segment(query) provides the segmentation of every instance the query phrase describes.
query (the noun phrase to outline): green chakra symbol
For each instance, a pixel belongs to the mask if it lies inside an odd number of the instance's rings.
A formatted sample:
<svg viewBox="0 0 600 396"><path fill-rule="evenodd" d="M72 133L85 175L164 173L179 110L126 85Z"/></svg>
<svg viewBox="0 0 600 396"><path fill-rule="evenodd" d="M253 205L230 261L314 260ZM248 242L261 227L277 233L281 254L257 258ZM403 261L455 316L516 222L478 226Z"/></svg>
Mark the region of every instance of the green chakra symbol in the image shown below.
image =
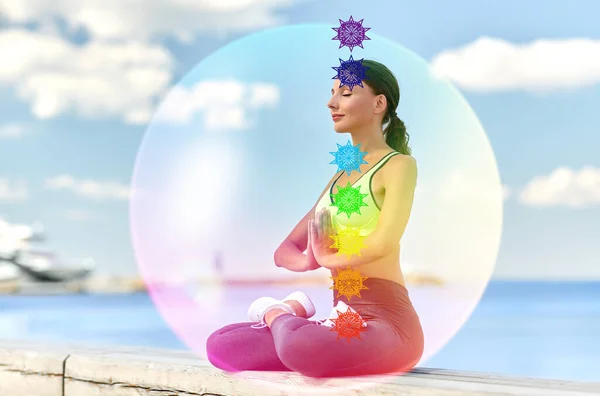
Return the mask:
<svg viewBox="0 0 600 396"><path fill-rule="evenodd" d="M338 210L337 214L342 213L346 213L349 219L352 213L356 213L361 214L360 209L363 206L369 206L362 200L369 194L362 194L360 191L360 187L356 188L351 186L350 182L348 182L346 187L342 187L338 186L338 192L334 194L330 194L333 198L334 203L329 206L337 206Z"/></svg>

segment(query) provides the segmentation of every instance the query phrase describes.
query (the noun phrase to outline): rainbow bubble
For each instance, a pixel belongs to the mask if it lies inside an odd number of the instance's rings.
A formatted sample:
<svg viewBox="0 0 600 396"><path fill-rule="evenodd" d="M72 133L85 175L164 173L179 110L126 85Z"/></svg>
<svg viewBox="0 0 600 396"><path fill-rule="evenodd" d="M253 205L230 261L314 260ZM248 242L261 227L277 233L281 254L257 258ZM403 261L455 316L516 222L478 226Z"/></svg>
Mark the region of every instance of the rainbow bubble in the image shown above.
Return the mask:
<svg viewBox="0 0 600 396"><path fill-rule="evenodd" d="M318 320L327 318L332 308L331 272L324 270L299 275L274 266L273 252L316 201L332 174L330 147L346 143L350 136L335 134L327 105L332 87L330 62L338 57L330 46L330 25L297 25L262 31L234 41L205 58L175 85L160 105L145 134L137 156L132 181L133 193L130 209L131 236L137 263L157 310L180 339L201 357L206 357L206 340L213 331L233 322L246 322L246 310L253 300L266 294L280 299L293 290L304 290L316 304ZM450 83L435 77L425 61L401 45L372 33L366 57L383 63L395 73L402 91L397 114L405 121L419 169L418 185L410 221L403 238L400 260L412 301L420 317L425 333L425 350L420 366L444 346L466 322L479 301L493 272L501 238L503 198L502 188L492 147L477 117L464 98ZM326 394L331 390L371 387L373 381L304 378L299 385L276 385L270 373L255 373L264 386L307 388L307 394ZM264 281L305 279L314 275L323 285L268 284Z"/></svg>

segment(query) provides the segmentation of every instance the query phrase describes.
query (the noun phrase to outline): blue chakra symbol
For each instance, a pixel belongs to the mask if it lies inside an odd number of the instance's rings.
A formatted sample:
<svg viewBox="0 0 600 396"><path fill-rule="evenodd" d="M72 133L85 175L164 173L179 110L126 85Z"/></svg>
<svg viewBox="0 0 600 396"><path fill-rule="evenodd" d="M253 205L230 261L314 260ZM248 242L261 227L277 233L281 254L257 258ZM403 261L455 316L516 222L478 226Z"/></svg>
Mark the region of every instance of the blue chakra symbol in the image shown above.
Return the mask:
<svg viewBox="0 0 600 396"><path fill-rule="evenodd" d="M351 15L349 21L344 22L339 18L340 28L331 28L338 33L332 40L339 40L340 44L339 49L346 45L352 51L355 46L358 46L364 49L362 42L365 40L371 40L366 36L366 32L371 28L363 28L362 23L364 19L359 21L354 21Z"/></svg>
<svg viewBox="0 0 600 396"><path fill-rule="evenodd" d="M368 164L363 157L368 153L360 151L361 143L356 146L351 144L349 139L347 143L344 147L336 143L338 147L338 151L334 152L329 152L336 158L329 164L334 164L338 165L337 173L341 170L346 171L349 177L352 170L357 170L360 174L360 164Z"/></svg>
<svg viewBox="0 0 600 396"><path fill-rule="evenodd" d="M339 87L341 88L344 85L348 86L352 92L353 87L357 85L364 88L362 82L366 77L366 71L370 68L361 64L365 58L355 61L351 55L348 61L339 60L341 64L339 67L331 67L339 73L331 79L339 79L341 82Z"/></svg>

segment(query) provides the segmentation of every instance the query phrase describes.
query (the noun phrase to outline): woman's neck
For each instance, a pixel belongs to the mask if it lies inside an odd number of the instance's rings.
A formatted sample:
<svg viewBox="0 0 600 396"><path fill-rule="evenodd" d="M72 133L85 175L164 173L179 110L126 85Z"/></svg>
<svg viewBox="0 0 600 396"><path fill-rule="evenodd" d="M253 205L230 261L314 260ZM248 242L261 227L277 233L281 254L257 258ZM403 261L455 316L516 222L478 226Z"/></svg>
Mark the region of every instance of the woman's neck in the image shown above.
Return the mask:
<svg viewBox="0 0 600 396"><path fill-rule="evenodd" d="M380 151L386 151L390 149L386 142L383 136L383 133L380 128L379 131L374 130L370 131L351 132L352 142L354 146L360 145L360 151L368 153L374 153ZM367 154L368 157L372 157L371 156Z"/></svg>

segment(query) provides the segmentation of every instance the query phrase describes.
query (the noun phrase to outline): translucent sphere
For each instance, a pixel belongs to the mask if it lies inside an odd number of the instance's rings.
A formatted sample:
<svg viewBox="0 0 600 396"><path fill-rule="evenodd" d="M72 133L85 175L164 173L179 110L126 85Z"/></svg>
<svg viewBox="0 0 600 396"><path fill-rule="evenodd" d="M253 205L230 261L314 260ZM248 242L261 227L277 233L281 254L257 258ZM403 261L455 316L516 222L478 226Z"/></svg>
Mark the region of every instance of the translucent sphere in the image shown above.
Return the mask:
<svg viewBox="0 0 600 396"><path fill-rule="evenodd" d="M337 168L330 153L350 139L350 134L336 134L327 105L339 59L349 60L348 48L339 49L330 25L301 25L262 31L233 42L205 58L174 87L157 110L140 147L132 180L131 227L136 261L158 311L181 340L201 357L206 357L206 340L212 332L230 323L247 322L246 312L253 299L267 295L281 299L293 290L304 290L317 306L317 319L327 319L332 307L331 273L325 269L298 274L274 266L274 251L315 202ZM420 365L442 348L464 324L476 306L494 269L501 235L503 192L492 148L472 108L452 85L436 77L420 57L398 44L381 37L371 30L363 49L353 48L353 59L372 59L387 65L398 78L401 93L398 111L411 137L410 144L419 169L418 184L411 217L403 239L400 260L412 301L419 315L425 332L425 351ZM331 380L329 388L360 384Z"/></svg>

